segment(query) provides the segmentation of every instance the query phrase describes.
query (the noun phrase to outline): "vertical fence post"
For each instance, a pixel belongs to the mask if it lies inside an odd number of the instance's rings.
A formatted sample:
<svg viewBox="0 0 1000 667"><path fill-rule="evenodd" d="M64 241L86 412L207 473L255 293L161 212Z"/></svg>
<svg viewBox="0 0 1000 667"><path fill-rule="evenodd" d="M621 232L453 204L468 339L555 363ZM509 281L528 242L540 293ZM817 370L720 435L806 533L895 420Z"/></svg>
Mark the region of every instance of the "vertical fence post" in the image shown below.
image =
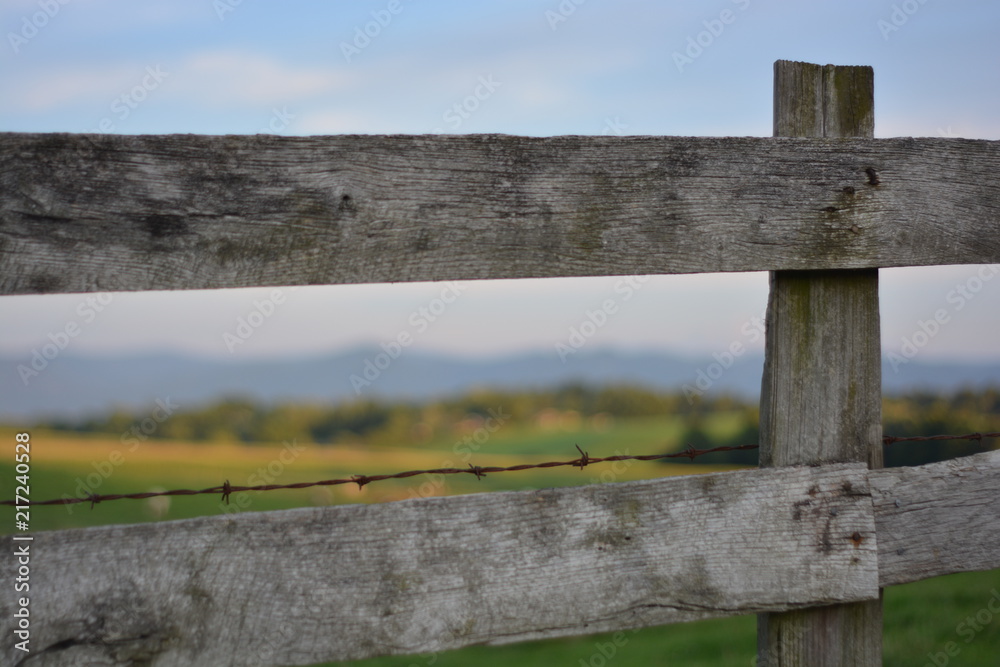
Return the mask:
<svg viewBox="0 0 1000 667"><path fill-rule="evenodd" d="M882 467L881 424L881 365L877 269L849 271L772 271L767 315L766 354L760 405L760 466L765 467L865 460L872 468ZM872 667L881 665L882 603L880 600L758 615L758 665L776 667ZM777 60L774 84L774 135L789 137L873 137L873 70L869 67L838 67ZM830 182L831 195L847 186Z"/></svg>

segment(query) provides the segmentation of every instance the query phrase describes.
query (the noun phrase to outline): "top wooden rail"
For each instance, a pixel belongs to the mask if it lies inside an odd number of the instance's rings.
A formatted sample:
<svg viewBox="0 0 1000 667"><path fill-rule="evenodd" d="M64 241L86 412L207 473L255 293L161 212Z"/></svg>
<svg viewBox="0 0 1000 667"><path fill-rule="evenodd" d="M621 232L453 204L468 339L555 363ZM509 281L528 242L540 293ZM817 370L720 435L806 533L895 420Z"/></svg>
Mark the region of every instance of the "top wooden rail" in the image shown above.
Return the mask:
<svg viewBox="0 0 1000 667"><path fill-rule="evenodd" d="M818 139L774 138L431 136L138 136L0 133L0 294L223 288L282 285L774 270L839 269L1000 262L1000 142L956 139Z"/></svg>

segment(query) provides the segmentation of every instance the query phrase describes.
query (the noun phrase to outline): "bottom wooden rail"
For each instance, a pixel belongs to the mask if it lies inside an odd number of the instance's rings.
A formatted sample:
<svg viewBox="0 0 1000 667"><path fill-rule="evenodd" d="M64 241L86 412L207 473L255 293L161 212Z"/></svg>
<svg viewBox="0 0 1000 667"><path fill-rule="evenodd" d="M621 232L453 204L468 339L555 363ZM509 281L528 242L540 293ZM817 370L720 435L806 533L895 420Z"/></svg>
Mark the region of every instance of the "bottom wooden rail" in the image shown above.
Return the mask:
<svg viewBox="0 0 1000 667"><path fill-rule="evenodd" d="M4 643L1 662L12 665L143 664L170 665L293 664L445 650L478 643L498 643L600 632L724 616L795 609L876 598L882 586L958 571L1000 566L1000 452L993 452L924 467L870 471L858 463L752 470L614 484L220 516L181 521L39 533L30 541L8 541L0 566L5 581L14 581L20 566L17 548L30 554L30 654ZM0 599L0 634L13 637L19 602L8 595Z"/></svg>

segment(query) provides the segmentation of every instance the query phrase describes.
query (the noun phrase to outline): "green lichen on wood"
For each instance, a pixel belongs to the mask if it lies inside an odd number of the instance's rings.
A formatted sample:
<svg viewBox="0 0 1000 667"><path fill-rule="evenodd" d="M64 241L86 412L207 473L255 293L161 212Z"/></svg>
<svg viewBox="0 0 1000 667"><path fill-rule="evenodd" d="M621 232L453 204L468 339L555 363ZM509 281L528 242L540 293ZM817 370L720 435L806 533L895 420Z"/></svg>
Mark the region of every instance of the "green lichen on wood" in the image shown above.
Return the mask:
<svg viewBox="0 0 1000 667"><path fill-rule="evenodd" d="M640 525L639 515L641 507L639 501L635 499L630 499L622 503L616 504L614 508L614 513L623 526L635 527Z"/></svg>
<svg viewBox="0 0 1000 667"><path fill-rule="evenodd" d="M838 137L871 136L874 114L873 79L873 70L870 66L850 67L838 67L827 65L824 72L824 85L826 89L826 104L834 107L826 109L826 119L834 119L836 127L826 127L825 135Z"/></svg>
<svg viewBox="0 0 1000 667"><path fill-rule="evenodd" d="M781 290L779 298L785 307L779 309L783 318L790 320L784 323L782 331L795 331L797 339L794 345L792 359L794 367L791 371L795 377L802 377L808 372L815 357L814 345L815 341L815 333L813 309L813 288L817 286L815 274L801 272L786 272L782 277L782 284L776 288Z"/></svg>
<svg viewBox="0 0 1000 667"><path fill-rule="evenodd" d="M469 618L460 626L452 628L451 632L452 638L463 638L472 635L477 625L477 619L473 617L474 618Z"/></svg>
<svg viewBox="0 0 1000 667"><path fill-rule="evenodd" d="M410 589L423 583L423 579L418 572L390 572L383 576L381 590L388 596L392 596L409 591Z"/></svg>
<svg viewBox="0 0 1000 667"><path fill-rule="evenodd" d="M588 255L601 250L604 245L604 233L612 228L610 222L620 205L613 199L621 185L616 183L604 173L595 174L591 188L580 205L576 223L572 226L570 239L574 246Z"/></svg>
<svg viewBox="0 0 1000 667"><path fill-rule="evenodd" d="M868 66L841 66L779 61L776 63L775 128L776 136L803 137L872 137L874 112L873 89L873 69Z"/></svg>
<svg viewBox="0 0 1000 667"><path fill-rule="evenodd" d="M573 242L575 246L589 255L603 248L603 233L608 229L607 218L607 212L600 206L592 205L583 209L579 218L579 223L573 228Z"/></svg>

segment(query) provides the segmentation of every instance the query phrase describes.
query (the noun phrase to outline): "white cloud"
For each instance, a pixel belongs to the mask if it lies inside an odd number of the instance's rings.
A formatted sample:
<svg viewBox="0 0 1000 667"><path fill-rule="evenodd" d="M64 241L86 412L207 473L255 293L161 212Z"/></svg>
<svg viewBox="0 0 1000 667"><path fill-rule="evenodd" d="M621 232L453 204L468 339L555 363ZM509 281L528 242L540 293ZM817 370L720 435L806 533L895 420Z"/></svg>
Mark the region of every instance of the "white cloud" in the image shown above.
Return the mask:
<svg viewBox="0 0 1000 667"><path fill-rule="evenodd" d="M365 93L364 99L372 98L365 91L366 81L369 88L386 88L386 82L392 82L397 93L419 91L424 99L436 98L446 105L469 94L481 76L491 76L501 83L496 98L531 110L540 106L569 108L589 102L593 95L595 78L632 75L641 66L641 54L626 46L595 50L592 44L582 40L555 43L547 39L522 45L513 50L501 39L503 33L481 35L477 49L471 49L461 58L454 58L454 44L447 50L429 49L421 51L391 51L381 57L355 61L350 68L359 73L358 88Z"/></svg>
<svg viewBox="0 0 1000 667"><path fill-rule="evenodd" d="M183 61L174 80L175 94L196 96L201 101L220 106L243 106L247 104L288 104L319 95L343 91L353 81L353 74L328 68L289 66L267 56L241 51L216 51L197 54Z"/></svg>
<svg viewBox="0 0 1000 667"><path fill-rule="evenodd" d="M876 137L957 137L975 139L995 140L1000 139L1000 123L987 121L983 122L968 119L936 124L931 117L936 114L929 114L925 116L913 115L915 116L879 119L876 115Z"/></svg>
<svg viewBox="0 0 1000 667"><path fill-rule="evenodd" d="M54 71L40 73L22 86L18 95L10 97L7 101L18 110L35 112L54 110L74 104L91 102L96 99L109 100L135 86L137 76L141 81L142 73L129 66L116 65L105 69L93 68Z"/></svg>
<svg viewBox="0 0 1000 667"><path fill-rule="evenodd" d="M20 93L6 100L18 111L38 112L56 110L74 105L109 101L127 92L141 82L146 73L145 67L161 68L168 75L163 90L164 96L188 98L193 106L242 107L249 105L284 105L325 94L341 92L351 85L355 74L316 67L299 67L285 64L264 55L237 51L214 51L192 55L176 66L168 62L154 60L147 63L107 66L87 65L71 68L36 70L30 79L20 84Z"/></svg>
<svg viewBox="0 0 1000 667"><path fill-rule="evenodd" d="M536 109L540 107L565 107L574 97L573 93L565 87L543 77L534 77L528 78L521 75L511 87L511 96L516 99L518 104L529 109Z"/></svg>
<svg viewBox="0 0 1000 667"><path fill-rule="evenodd" d="M309 135L349 134L362 133L380 133L385 131L385 125L367 115L343 111L327 110L302 113L296 125L296 131Z"/></svg>

